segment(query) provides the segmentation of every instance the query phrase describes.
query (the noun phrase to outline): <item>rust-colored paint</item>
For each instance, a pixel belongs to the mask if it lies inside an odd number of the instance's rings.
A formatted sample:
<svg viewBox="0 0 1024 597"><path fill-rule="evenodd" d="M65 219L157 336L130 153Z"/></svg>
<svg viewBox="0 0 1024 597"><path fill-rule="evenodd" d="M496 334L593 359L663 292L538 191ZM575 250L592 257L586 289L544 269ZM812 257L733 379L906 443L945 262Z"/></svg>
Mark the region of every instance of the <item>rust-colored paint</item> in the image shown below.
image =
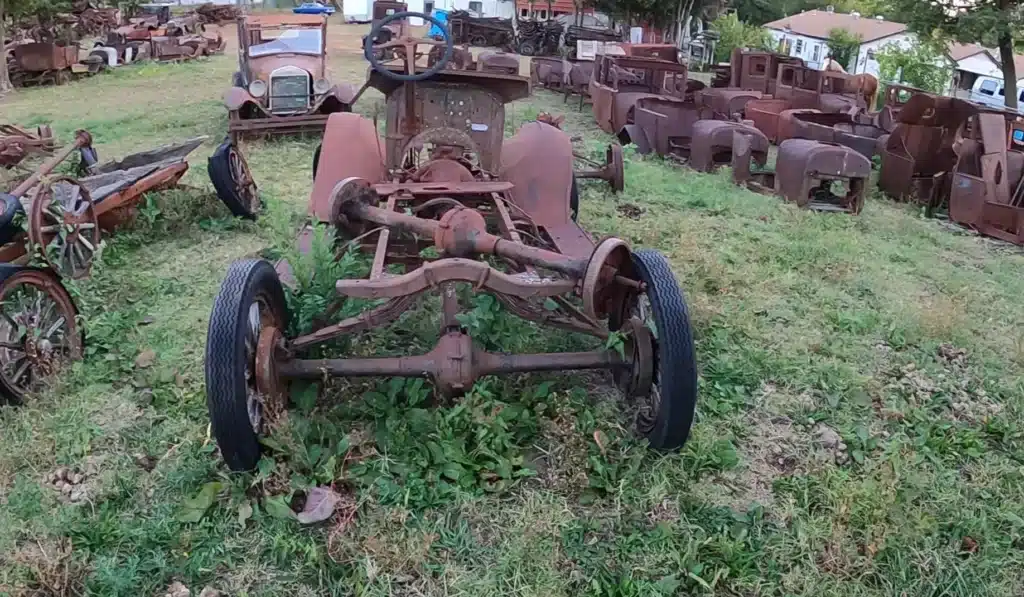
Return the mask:
<svg viewBox="0 0 1024 597"><path fill-rule="evenodd" d="M589 87L594 117L599 127L609 133L616 134L626 125L632 123L635 104L643 98L664 96L681 98L686 93L687 67L676 63L650 58L602 55L597 57Z"/></svg>
<svg viewBox="0 0 1024 597"><path fill-rule="evenodd" d="M504 143L498 174L500 178L513 184L512 197L516 205L527 211L538 225L548 227L570 221L569 193L572 181L573 165L572 145L567 135L553 126L539 122L528 122L523 125L516 134Z"/></svg>
<svg viewBox="0 0 1024 597"><path fill-rule="evenodd" d="M963 124L953 148L956 154L956 164L950 178L949 215L953 221L974 228L983 234L1017 244L1024 244L1024 154L1020 150L1022 143L1015 141L1011 133L1016 130L1024 130L1024 126L1020 122L1008 121L1005 113L980 111Z"/></svg>
<svg viewBox="0 0 1024 597"><path fill-rule="evenodd" d="M847 211L856 214L862 210L866 186L871 170L871 163L866 157L847 147L805 139L788 139L779 146L776 164L776 188L779 195L801 207L810 207L814 209ZM847 193L841 196L834 196L830 189L833 181L843 182L848 186Z"/></svg>
<svg viewBox="0 0 1024 597"><path fill-rule="evenodd" d="M768 138L755 128L742 123L717 120L702 120L694 124L688 158L690 167L700 172L711 173L720 166L730 164L732 160L734 132L740 132L746 136L752 148L752 159L762 168L766 163L769 146Z"/></svg>
<svg viewBox="0 0 1024 597"><path fill-rule="evenodd" d="M309 212L315 219L324 222L331 222L331 195L334 188L341 181L350 178L360 178L372 183L383 182L386 171L384 163L383 142L379 137L372 121L354 113L336 113L328 117L321 150L320 163L310 199Z"/></svg>

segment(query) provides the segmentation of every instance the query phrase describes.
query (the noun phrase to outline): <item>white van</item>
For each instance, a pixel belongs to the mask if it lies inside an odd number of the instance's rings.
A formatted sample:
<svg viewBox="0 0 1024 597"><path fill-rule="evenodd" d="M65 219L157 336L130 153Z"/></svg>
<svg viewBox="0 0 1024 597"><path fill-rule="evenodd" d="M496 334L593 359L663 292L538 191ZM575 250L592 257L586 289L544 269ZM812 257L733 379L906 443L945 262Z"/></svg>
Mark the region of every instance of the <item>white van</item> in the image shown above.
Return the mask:
<svg viewBox="0 0 1024 597"><path fill-rule="evenodd" d="M993 107L1000 108L1005 107L1003 80L992 77L984 76L979 76L975 81L970 92L969 100ZM1024 78L1017 81L1018 101L1018 111L1024 111Z"/></svg>

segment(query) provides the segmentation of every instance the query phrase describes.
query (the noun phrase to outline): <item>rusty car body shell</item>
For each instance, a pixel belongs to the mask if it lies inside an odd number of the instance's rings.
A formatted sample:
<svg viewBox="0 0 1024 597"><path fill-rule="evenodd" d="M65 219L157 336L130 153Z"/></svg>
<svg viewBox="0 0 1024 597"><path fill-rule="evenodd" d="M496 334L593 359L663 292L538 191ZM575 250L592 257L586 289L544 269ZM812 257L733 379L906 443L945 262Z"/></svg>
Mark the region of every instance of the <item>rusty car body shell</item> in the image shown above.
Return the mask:
<svg viewBox="0 0 1024 597"><path fill-rule="evenodd" d="M683 97L686 92L687 67L677 63L651 58L602 55L596 59L589 87L593 113L599 127L609 133L616 134L625 126L633 122L634 106L639 99L651 97Z"/></svg>
<svg viewBox="0 0 1024 597"><path fill-rule="evenodd" d="M773 96L752 100L745 105L745 116L773 142L781 141L779 133L779 115L786 110L812 109L824 112L847 112L866 109L863 99L858 98L855 91L847 89L846 81L851 77L843 73L835 73L820 71L799 65L782 63L778 67L778 71Z"/></svg>
<svg viewBox="0 0 1024 597"><path fill-rule="evenodd" d="M973 228L986 235L1019 245L1024 243L1024 163L1024 123L1017 120L1007 120L1007 113L980 110L961 126L954 148L957 158L951 177L951 187L949 199L949 217L955 222Z"/></svg>
<svg viewBox="0 0 1024 597"><path fill-rule="evenodd" d="M883 129L873 125L860 122L851 113L828 113L818 110L805 109L801 110L786 110L779 115L778 136L777 143L791 138L808 139L829 143L834 143L852 148L869 159L880 152L884 146L886 133Z"/></svg>
<svg viewBox="0 0 1024 597"><path fill-rule="evenodd" d="M326 81L326 52L327 18L321 15L277 14L244 15L237 20L239 40L239 75L242 86L233 86L224 93L224 102L229 112L229 134L236 136L249 133L260 134L280 134L321 131L325 126L330 113L349 111L358 91L357 87L344 83L330 86L321 93L315 89L317 82ZM278 32L283 36L306 30L315 30L320 32L319 47L315 53L283 50L262 56L251 56L251 47L262 43L271 43L276 37L264 42L264 32ZM285 78L306 78L306 91L298 94L275 94L275 81ZM255 80L263 83L266 92L259 97L254 96L251 90ZM289 101L305 96L301 105L287 105L283 108L275 106L275 101Z"/></svg>

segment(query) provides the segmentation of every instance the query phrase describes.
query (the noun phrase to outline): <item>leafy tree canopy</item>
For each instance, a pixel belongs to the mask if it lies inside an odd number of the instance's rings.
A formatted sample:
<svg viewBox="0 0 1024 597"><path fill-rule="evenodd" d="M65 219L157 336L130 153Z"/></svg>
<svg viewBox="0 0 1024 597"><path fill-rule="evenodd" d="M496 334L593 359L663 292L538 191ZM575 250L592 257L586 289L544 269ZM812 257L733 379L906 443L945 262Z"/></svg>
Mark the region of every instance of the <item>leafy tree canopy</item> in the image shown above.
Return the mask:
<svg viewBox="0 0 1024 597"><path fill-rule="evenodd" d="M903 22L922 39L954 40L963 43L976 43L999 48L999 58L1002 67L1007 105L1016 109L1017 87L1017 75L1014 63L1014 39L1024 25L1024 11L1021 0L927 0L888 0Z"/></svg>

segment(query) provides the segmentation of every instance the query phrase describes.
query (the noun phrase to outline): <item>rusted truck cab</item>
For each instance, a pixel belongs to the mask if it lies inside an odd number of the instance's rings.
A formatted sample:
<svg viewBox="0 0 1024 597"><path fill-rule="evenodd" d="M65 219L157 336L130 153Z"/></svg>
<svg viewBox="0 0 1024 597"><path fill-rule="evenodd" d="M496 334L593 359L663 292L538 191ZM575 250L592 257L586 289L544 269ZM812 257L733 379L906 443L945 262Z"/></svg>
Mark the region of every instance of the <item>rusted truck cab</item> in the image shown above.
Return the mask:
<svg viewBox="0 0 1024 597"><path fill-rule="evenodd" d="M349 84L334 84L328 79L326 65L326 46L327 18L322 15L244 15L238 21L239 55L239 71L234 74L231 88L225 93L224 100L229 112L229 134L233 137L246 133L259 134L313 132L323 130L329 113L349 111L357 90Z"/></svg>

